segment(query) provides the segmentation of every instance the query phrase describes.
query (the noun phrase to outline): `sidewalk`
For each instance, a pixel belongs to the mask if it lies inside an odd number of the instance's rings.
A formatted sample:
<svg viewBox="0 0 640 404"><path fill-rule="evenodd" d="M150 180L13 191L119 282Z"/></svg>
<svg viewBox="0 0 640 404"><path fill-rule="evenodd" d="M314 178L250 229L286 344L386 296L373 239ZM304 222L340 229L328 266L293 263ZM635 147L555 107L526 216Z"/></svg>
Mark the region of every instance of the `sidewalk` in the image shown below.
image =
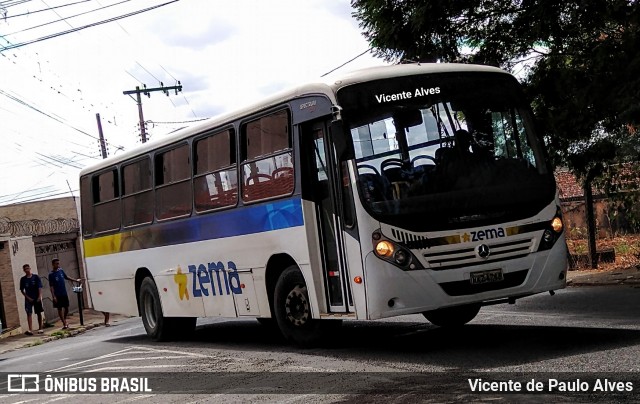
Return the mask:
<svg viewBox="0 0 640 404"><path fill-rule="evenodd" d="M0 354L27 347L34 346L58 339L72 337L97 327L104 327L104 315L100 312L90 309L83 309L83 325L80 325L80 318L79 313L74 313L68 317L69 329L62 330L62 322L58 319L52 326L47 327L45 326L43 334L37 334L37 317L33 314L34 335L30 336L23 333L26 331L20 328L0 334ZM110 314L110 324L114 325L127 317L115 314Z"/></svg>
<svg viewBox="0 0 640 404"><path fill-rule="evenodd" d="M576 270L568 271L567 276L567 286L588 286L611 285L632 285L640 287L640 268L636 267L632 267L628 268L594 269Z"/></svg>

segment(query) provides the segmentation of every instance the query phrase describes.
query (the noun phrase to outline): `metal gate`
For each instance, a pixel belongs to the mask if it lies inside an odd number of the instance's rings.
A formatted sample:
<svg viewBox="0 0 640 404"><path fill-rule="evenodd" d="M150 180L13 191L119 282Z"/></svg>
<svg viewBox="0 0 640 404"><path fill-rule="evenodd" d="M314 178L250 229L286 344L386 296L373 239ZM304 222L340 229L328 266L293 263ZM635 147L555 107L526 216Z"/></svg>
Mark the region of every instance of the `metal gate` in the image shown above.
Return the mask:
<svg viewBox="0 0 640 404"><path fill-rule="evenodd" d="M53 235L48 236L34 237L38 274L42 280L43 288L43 305L45 318L48 322L53 323L59 319L57 309L53 307L53 303L48 279L48 275L52 268L51 261L55 258L59 259L61 267L68 277L75 279L80 277L80 272L78 262L78 255L76 249L76 235L59 235L59 240L52 240ZM71 281L66 281L66 288L70 303L69 312L72 313L78 312L78 302L76 294L72 290L73 285Z"/></svg>

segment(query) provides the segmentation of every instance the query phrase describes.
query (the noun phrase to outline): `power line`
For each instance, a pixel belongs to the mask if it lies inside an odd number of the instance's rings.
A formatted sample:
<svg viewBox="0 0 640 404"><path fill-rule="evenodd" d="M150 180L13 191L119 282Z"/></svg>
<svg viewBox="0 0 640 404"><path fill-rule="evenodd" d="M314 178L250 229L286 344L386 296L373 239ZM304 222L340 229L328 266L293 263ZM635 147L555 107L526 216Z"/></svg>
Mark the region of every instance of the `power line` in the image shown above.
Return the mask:
<svg viewBox="0 0 640 404"><path fill-rule="evenodd" d="M15 201L14 203L23 203L36 201L57 196L64 195L68 195L69 191L66 190L62 192L56 192L60 189L55 189L47 193L43 193L34 195L25 196L25 198L31 198L29 199L23 199ZM78 188L71 191L72 192L78 192ZM0 203L5 203L8 201L0 201Z"/></svg>
<svg viewBox="0 0 640 404"><path fill-rule="evenodd" d="M198 118L200 119L188 120L184 121L162 122L150 120L146 122L158 125L164 124L168 125L177 124L191 123L203 121L208 119L210 118Z"/></svg>
<svg viewBox="0 0 640 404"><path fill-rule="evenodd" d="M72 3L70 3L61 5L33 11L29 11L25 13L8 16L4 16L3 19L5 20L13 18L25 16L29 16L33 14L35 14L46 11L50 11L56 9L79 4L91 1L94 1L92 0L83 0Z"/></svg>
<svg viewBox="0 0 640 404"><path fill-rule="evenodd" d="M85 29L112 22L149 11L178 1L180 0L173 0L168 2L129 13L96 22L68 30L48 35L32 40L26 41L1 48L0 52L24 46L35 43L54 38Z"/></svg>
<svg viewBox="0 0 640 404"><path fill-rule="evenodd" d="M13 1L10 1L0 2L0 7L5 8L7 8L12 6L19 5L28 2L32 0L17 0Z"/></svg>
<svg viewBox="0 0 640 404"><path fill-rule="evenodd" d="M323 77L335 71L360 57L369 52L374 48L370 48L365 51L351 59L337 67L322 75L319 77Z"/></svg>
<svg viewBox="0 0 640 404"><path fill-rule="evenodd" d="M60 19L52 21L47 22L39 25L37 25L17 31L4 35L8 36L38 28L59 22L64 21L72 28L75 28L66 20L73 18L84 15L114 6L122 4L132 0L122 0L122 1L105 6L77 14L67 17L62 17L54 10L56 14ZM48 6L44 1L42 2Z"/></svg>
<svg viewBox="0 0 640 404"><path fill-rule="evenodd" d="M84 135L92 138L99 141L98 137L97 137L86 132L66 122L61 119L41 110L35 106L27 102L0 89L0 94L5 96L10 99L30 109L43 115L76 131ZM118 148L123 148L122 146L118 146Z"/></svg>
<svg viewBox="0 0 640 404"><path fill-rule="evenodd" d="M141 68L158 82L161 83L161 80L159 79L145 68L142 64L137 61L136 60L136 64L141 67Z"/></svg>

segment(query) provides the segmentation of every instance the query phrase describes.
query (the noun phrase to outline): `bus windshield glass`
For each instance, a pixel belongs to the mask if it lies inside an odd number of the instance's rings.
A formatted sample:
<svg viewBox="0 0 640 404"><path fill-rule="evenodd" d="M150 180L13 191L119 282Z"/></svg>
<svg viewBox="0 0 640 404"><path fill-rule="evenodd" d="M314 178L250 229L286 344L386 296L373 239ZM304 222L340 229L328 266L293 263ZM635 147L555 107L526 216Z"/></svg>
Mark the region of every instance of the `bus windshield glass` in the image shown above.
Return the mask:
<svg viewBox="0 0 640 404"><path fill-rule="evenodd" d="M367 211L379 220L405 228L420 231L481 225L499 218L503 221L514 220L535 214L551 202L555 194L555 185L546 161L541 142L536 134L530 112L517 82L511 75L490 73L445 73L380 80L346 87L337 92L353 144L357 169L359 194Z"/></svg>

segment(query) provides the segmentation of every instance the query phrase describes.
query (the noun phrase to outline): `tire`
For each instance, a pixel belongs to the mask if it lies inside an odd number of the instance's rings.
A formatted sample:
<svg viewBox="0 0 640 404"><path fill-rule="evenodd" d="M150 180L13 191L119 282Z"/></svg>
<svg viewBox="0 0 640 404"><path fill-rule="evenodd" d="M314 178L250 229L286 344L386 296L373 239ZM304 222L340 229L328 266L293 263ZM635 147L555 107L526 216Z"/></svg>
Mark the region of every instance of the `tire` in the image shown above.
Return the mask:
<svg viewBox="0 0 640 404"><path fill-rule="evenodd" d="M159 296L156 285L151 277L146 277L141 284L139 292L139 306L143 324L148 335L155 341L166 341L180 337L190 336L195 329L197 319L194 317L164 317Z"/></svg>
<svg viewBox="0 0 640 404"><path fill-rule="evenodd" d="M431 311L423 312L424 317L434 325L442 327L459 327L464 325L474 319L478 313L481 307L479 304L469 304L467 305L458 306L447 308L439 309Z"/></svg>
<svg viewBox="0 0 640 404"><path fill-rule="evenodd" d="M323 339L327 330L339 322L333 321L313 319L307 290L302 274L296 266L290 266L281 274L276 284L274 296L274 308L276 320L280 331L286 340L303 347L308 347L316 345Z"/></svg>
<svg viewBox="0 0 640 404"><path fill-rule="evenodd" d="M261 326L269 328L275 328L277 325L277 323L275 319L271 318L256 318L257 321Z"/></svg>

